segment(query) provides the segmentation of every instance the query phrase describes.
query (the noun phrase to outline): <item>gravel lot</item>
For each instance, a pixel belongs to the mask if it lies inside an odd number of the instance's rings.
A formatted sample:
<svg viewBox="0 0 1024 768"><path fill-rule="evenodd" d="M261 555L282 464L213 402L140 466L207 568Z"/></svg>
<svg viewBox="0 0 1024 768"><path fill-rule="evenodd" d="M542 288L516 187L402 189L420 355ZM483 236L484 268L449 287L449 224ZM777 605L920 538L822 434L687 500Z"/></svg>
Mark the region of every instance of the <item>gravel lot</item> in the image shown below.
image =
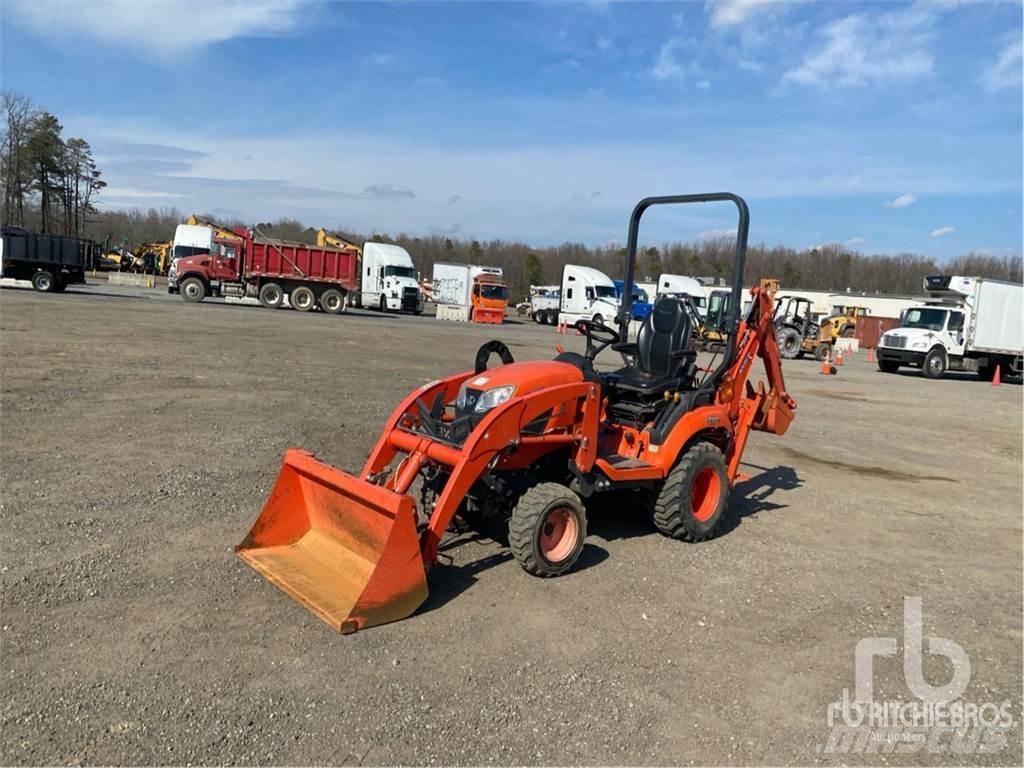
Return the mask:
<svg viewBox="0 0 1024 768"><path fill-rule="evenodd" d="M933 383L914 373L883 375L861 355L827 378L812 360L786 363L787 382L800 410L784 438L754 433L744 456L751 480L737 487L721 537L690 546L659 537L637 513L609 501L592 510L591 536L580 567L561 579L539 580L524 574L501 545L465 535L449 542L451 563L432 571L430 602L409 620L344 637L336 634L231 554L262 507L286 447L298 444L343 469L358 469L395 402L417 384L471 365L478 345L499 335L519 359L550 357L557 340L582 352L582 340L526 323L484 328L360 312L340 317L209 304L188 305L157 290L117 289L100 284L54 296L7 288L0 294L2 526L2 724L0 762L7 764L842 764L1020 764L1022 664L1022 391L1018 383L992 387L961 375ZM827 706L854 686L854 648L863 637L902 636L903 596L923 598L924 634L954 639L970 655L971 677L964 699L1012 703L1015 722L1004 749L988 754L828 754ZM898 656L875 660L875 698L911 699ZM925 677L938 686L952 676L948 661L925 653Z"/></svg>

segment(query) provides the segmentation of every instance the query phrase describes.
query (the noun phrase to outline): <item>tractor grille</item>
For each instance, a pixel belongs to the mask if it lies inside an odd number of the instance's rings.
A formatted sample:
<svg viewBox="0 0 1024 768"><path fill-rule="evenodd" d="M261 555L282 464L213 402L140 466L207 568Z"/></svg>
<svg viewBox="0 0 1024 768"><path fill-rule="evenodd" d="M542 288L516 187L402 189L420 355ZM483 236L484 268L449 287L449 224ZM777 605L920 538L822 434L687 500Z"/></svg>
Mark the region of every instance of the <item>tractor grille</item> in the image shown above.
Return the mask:
<svg viewBox="0 0 1024 768"><path fill-rule="evenodd" d="M882 345L893 348L906 348L907 344L907 337L902 335L894 334L885 334L882 339Z"/></svg>

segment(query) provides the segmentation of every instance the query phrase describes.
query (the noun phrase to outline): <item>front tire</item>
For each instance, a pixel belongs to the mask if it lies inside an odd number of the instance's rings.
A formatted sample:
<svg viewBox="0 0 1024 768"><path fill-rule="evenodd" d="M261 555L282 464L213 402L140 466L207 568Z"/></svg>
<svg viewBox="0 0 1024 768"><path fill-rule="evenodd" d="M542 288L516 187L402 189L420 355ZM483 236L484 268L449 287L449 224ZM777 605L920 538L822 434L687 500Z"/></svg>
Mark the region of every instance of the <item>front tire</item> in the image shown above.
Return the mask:
<svg viewBox="0 0 1024 768"><path fill-rule="evenodd" d="M670 472L657 496L652 520L659 532L671 538L692 542L702 541L713 537L727 505L730 489L724 456L717 446L702 441L691 447L679 460Z"/></svg>
<svg viewBox="0 0 1024 768"><path fill-rule="evenodd" d="M387 298L383 295L381 295L380 299L379 308L380 313L388 313Z"/></svg>
<svg viewBox="0 0 1024 768"><path fill-rule="evenodd" d="M578 495L563 485L549 482L533 486L522 495L512 512L509 522L509 544L514 556L524 570L535 576L548 577L560 575L572 568L582 552L587 526L585 509Z"/></svg>
<svg viewBox="0 0 1024 768"><path fill-rule="evenodd" d="M922 366L922 371L925 377L932 379L941 379L945 373L947 365L945 352L940 347L936 347L929 351L924 360Z"/></svg>
<svg viewBox="0 0 1024 768"><path fill-rule="evenodd" d="M284 294L283 290L279 284L272 282L268 282L261 287L258 296L258 300L263 307L270 309L276 309L281 307L284 299Z"/></svg>
<svg viewBox="0 0 1024 768"><path fill-rule="evenodd" d="M307 312L313 309L317 303L315 293L307 286L298 286L292 290L289 296L289 300L292 308L302 312Z"/></svg>
<svg viewBox="0 0 1024 768"><path fill-rule="evenodd" d="M878 359L878 367L881 372L888 373L896 373L901 365L896 361L884 360Z"/></svg>
<svg viewBox="0 0 1024 768"><path fill-rule="evenodd" d="M818 345L814 352L814 357L816 361L823 362L830 352L830 345L822 343Z"/></svg>
<svg viewBox="0 0 1024 768"><path fill-rule="evenodd" d="M57 280L52 273L47 271L39 271L34 274L32 278L32 285L35 290L41 292L54 292Z"/></svg>
<svg viewBox="0 0 1024 768"><path fill-rule="evenodd" d="M180 293L182 297L186 302L195 303L201 302L206 296L206 286L202 279L195 277L190 277L181 282L180 287Z"/></svg>
<svg viewBox="0 0 1024 768"><path fill-rule="evenodd" d="M328 289L320 296L320 304L321 308L325 313L334 314L340 314L344 313L346 306L345 296L339 291L335 289Z"/></svg>

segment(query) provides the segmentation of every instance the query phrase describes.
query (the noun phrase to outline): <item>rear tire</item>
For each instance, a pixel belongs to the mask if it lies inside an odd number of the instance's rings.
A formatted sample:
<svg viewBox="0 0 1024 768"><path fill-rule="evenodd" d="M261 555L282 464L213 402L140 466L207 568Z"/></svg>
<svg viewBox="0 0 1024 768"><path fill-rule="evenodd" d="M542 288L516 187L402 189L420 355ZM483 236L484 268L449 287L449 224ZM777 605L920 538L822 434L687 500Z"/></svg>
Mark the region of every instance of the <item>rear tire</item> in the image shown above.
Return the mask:
<svg viewBox="0 0 1024 768"><path fill-rule="evenodd" d="M281 307L284 299L284 294L283 290L279 284L272 282L268 282L261 287L258 296L259 301L262 306L269 309L276 309Z"/></svg>
<svg viewBox="0 0 1024 768"><path fill-rule="evenodd" d="M319 301L321 309L326 313L333 314L340 314L344 313L346 306L345 296L339 291L335 289L327 289L321 296Z"/></svg>
<svg viewBox="0 0 1024 768"><path fill-rule="evenodd" d="M302 312L307 312L313 309L317 303L316 297L313 291L307 286L298 286L292 290L289 296L289 300L292 308Z"/></svg>
<svg viewBox="0 0 1024 768"><path fill-rule="evenodd" d="M202 279L195 277L190 277L182 281L179 288L181 296L186 302L195 303L201 302L206 296L206 286Z"/></svg>
<svg viewBox="0 0 1024 768"><path fill-rule="evenodd" d="M783 328L777 334L776 340L781 356L785 359L794 359L800 351L802 339L800 333L795 328Z"/></svg>
<svg viewBox="0 0 1024 768"><path fill-rule="evenodd" d="M578 495L561 484L548 482L539 484L527 490L520 498L512 512L509 522L509 544L514 556L524 570L533 575L541 577L557 576L571 569L578 559L583 549L587 526L585 509Z"/></svg>
<svg viewBox="0 0 1024 768"><path fill-rule="evenodd" d="M899 362L878 359L878 367L881 372L890 373L896 373L900 366Z"/></svg>
<svg viewBox="0 0 1024 768"><path fill-rule="evenodd" d="M941 379L945 373L947 365L945 352L940 348L936 346L926 355L922 365L922 371L925 377L932 379Z"/></svg>
<svg viewBox="0 0 1024 768"><path fill-rule="evenodd" d="M844 338L853 338L855 333L855 329L850 325L842 330L841 335Z"/></svg>
<svg viewBox="0 0 1024 768"><path fill-rule="evenodd" d="M700 442L693 446L680 458L667 477L656 499L653 516L653 521L659 532L674 539L695 542L712 538L727 506L730 489L724 456L718 448L710 443Z"/></svg>
<svg viewBox="0 0 1024 768"><path fill-rule="evenodd" d="M41 292L54 292L57 281L53 274L47 271L39 271L34 274L32 278L32 285L35 290Z"/></svg>
<svg viewBox="0 0 1024 768"><path fill-rule="evenodd" d="M819 362L823 362L828 355L830 351L830 344L819 344L816 348L814 352L814 359Z"/></svg>

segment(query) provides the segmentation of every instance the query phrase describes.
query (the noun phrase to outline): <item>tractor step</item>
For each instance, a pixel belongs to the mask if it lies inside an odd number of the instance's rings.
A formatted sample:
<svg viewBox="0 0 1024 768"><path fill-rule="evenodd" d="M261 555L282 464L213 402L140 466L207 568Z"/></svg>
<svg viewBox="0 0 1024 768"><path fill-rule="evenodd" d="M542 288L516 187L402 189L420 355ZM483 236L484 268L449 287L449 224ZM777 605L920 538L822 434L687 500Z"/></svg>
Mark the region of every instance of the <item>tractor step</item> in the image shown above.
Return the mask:
<svg viewBox="0 0 1024 768"><path fill-rule="evenodd" d="M605 459L611 467L617 470L625 470L646 468L653 466L649 464L633 457L627 457L616 454L612 454Z"/></svg>

